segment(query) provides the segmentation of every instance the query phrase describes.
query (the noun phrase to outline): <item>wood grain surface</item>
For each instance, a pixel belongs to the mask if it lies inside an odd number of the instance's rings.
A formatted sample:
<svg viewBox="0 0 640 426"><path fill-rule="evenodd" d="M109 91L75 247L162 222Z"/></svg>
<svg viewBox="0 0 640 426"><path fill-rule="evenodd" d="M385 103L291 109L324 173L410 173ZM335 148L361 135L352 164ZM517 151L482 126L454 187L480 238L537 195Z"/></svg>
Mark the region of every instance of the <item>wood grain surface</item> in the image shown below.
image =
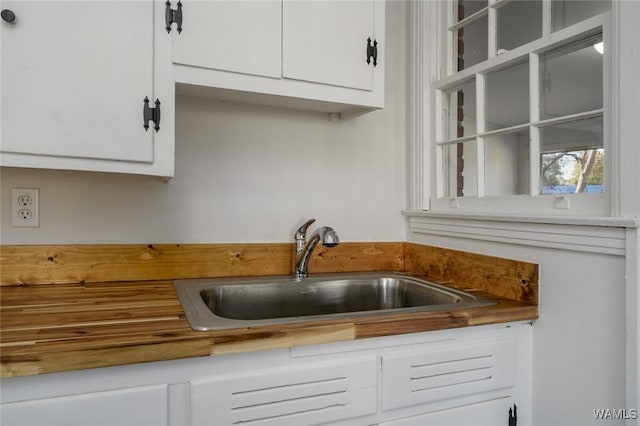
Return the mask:
<svg viewBox="0 0 640 426"><path fill-rule="evenodd" d="M0 248L0 285L24 285L159 280L266 275L283 275L292 273L294 244L288 243L273 243L269 244L161 244L99 245L5 245ZM385 242L379 243L354 243L341 243L333 248L318 247L309 263L309 273L328 272L385 270L402 271L404 266L404 243Z"/></svg>
<svg viewBox="0 0 640 426"><path fill-rule="evenodd" d="M1 378L110 366L305 345L531 319L537 318L537 265L522 262L406 243L344 243L335 249L319 249L310 264L311 273L384 270L403 271L471 291L496 302L493 306L407 314L381 315L329 321L205 332L191 330L173 288L173 279L230 276L290 274L292 266L292 244L282 244L60 246L3 246L1 255L2 287L0 291L0 344Z"/></svg>
<svg viewBox="0 0 640 426"><path fill-rule="evenodd" d="M1 377L9 377L147 362L223 354L333 342L502 322L533 319L537 317L537 307L483 293L479 294L496 302L494 306L446 311L365 317L337 320L206 332L191 330L170 281L151 282L78 284L47 286L12 286L2 288L0 347Z"/></svg>
<svg viewBox="0 0 640 426"><path fill-rule="evenodd" d="M484 255L410 243L407 243L405 249L405 271L434 281L452 284L463 289L478 289L499 296L533 305L538 305L538 265L533 263L507 259Z"/></svg>

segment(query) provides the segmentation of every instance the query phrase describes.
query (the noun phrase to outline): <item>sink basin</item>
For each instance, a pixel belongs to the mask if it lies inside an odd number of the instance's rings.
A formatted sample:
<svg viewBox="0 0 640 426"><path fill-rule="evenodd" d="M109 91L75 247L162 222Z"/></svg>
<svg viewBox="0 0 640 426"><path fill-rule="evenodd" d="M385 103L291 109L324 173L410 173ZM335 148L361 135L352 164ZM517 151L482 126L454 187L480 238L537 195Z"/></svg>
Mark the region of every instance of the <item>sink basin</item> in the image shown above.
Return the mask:
<svg viewBox="0 0 640 426"><path fill-rule="evenodd" d="M398 273L387 272L383 273L348 273L328 275L318 274L300 281L288 276L220 279L196 279L175 281L175 287L191 327L197 330L215 330L344 318L407 312L418 312L482 306L494 303L468 293Z"/></svg>

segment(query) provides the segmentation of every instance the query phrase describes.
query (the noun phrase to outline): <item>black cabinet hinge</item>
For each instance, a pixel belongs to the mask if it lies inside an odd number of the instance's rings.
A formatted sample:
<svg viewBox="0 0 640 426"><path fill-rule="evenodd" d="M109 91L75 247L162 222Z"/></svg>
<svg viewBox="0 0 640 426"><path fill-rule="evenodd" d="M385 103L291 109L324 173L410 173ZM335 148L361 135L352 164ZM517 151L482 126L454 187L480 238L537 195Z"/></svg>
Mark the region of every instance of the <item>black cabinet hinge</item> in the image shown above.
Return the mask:
<svg viewBox="0 0 640 426"><path fill-rule="evenodd" d="M149 101L148 97L145 97L144 102L143 113L144 127L147 132L149 128L149 121L153 121L155 125L154 124L154 129L158 132L160 128L160 119L161 115L160 110L160 102L157 98L155 102L155 107L149 107Z"/></svg>
<svg viewBox="0 0 640 426"><path fill-rule="evenodd" d="M182 22L183 18L182 9L182 4L180 0L178 1L177 5L177 9L171 9L171 1L167 0L165 4L165 17L166 29L169 34L171 31L171 27L172 23L176 23L178 33L181 33L182 29Z"/></svg>
<svg viewBox="0 0 640 426"><path fill-rule="evenodd" d="M512 408L509 408L509 419L508 426L517 426L517 407L515 403Z"/></svg>
<svg viewBox="0 0 640 426"><path fill-rule="evenodd" d="M371 38L367 38L367 64L371 64L371 59L373 59L373 63L374 67L377 66L377 61L378 53L377 44L378 46L377 40L373 40L373 44L370 42L372 42Z"/></svg>

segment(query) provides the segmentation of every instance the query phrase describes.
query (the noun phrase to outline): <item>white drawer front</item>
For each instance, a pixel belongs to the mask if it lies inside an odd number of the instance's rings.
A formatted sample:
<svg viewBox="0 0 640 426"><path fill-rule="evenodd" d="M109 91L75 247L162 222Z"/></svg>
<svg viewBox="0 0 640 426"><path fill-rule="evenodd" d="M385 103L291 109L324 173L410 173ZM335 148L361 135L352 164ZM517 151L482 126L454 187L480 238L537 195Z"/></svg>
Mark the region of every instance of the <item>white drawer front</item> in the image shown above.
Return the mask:
<svg viewBox="0 0 640 426"><path fill-rule="evenodd" d="M496 400L483 401L478 403L438 411L431 413L404 418L383 423L379 426L440 426L444 425L449 426L497 426L508 425L509 408L513 405L512 399L508 397L504 397Z"/></svg>
<svg viewBox="0 0 640 426"><path fill-rule="evenodd" d="M162 385L89 393L2 404L0 411L0 424L26 426L56 425L65 426L83 426L87 425L98 426L102 425L135 426L143 425L154 426L167 425L167 385Z"/></svg>
<svg viewBox="0 0 640 426"><path fill-rule="evenodd" d="M202 380L191 381L191 417L193 425L220 425L249 424L263 426L296 426L321 424L376 413L377 409L376 397L377 387L376 360L374 356L346 363L317 363L294 366L287 368L281 367L269 370L256 370L210 378Z"/></svg>
<svg viewBox="0 0 640 426"><path fill-rule="evenodd" d="M513 386L515 381L515 348L513 340L503 340L429 350L411 353L386 355L382 357L382 378L383 388L382 407L383 411L455 398Z"/></svg>

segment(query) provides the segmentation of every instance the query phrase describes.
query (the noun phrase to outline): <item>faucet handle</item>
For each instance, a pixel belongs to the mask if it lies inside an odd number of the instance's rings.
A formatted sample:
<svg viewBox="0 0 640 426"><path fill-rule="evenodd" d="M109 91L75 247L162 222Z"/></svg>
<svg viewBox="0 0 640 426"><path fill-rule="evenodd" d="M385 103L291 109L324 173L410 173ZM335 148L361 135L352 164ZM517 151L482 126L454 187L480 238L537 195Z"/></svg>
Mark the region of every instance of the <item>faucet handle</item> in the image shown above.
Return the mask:
<svg viewBox="0 0 640 426"><path fill-rule="evenodd" d="M297 229L297 230L295 234L295 240L298 241L304 241L306 238L306 233L309 226L315 222L315 218L311 218L313 219L310 219Z"/></svg>

